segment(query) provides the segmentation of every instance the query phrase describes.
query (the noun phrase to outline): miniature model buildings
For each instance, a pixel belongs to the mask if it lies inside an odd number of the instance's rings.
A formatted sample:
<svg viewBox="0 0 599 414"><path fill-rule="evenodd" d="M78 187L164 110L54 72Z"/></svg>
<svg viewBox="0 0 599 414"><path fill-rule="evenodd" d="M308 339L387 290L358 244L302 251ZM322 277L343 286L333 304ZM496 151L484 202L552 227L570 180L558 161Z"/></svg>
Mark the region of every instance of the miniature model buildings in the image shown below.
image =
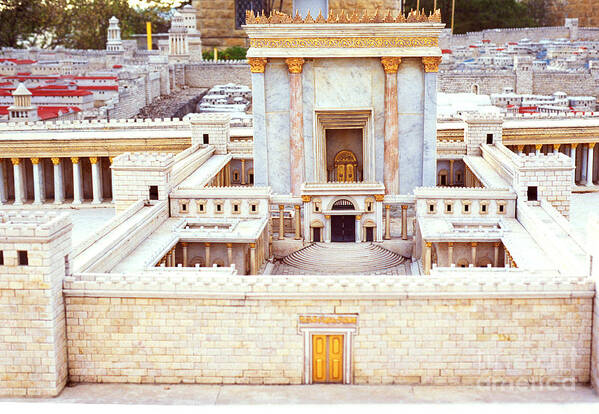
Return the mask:
<svg viewBox="0 0 599 414"><path fill-rule="evenodd" d="M442 53L438 43L442 26L438 12L430 15L358 14L299 16L248 14L245 28L251 45L248 54L252 85L253 127L231 127L229 114L199 113L183 119L39 122L0 124L0 340L0 394L15 396L57 395L67 382L300 384L323 383L384 384L475 384L523 381L530 383L597 382L599 324L594 313L596 261L568 225L572 191L593 190L599 178L597 150L599 123L592 119L503 120L499 115L468 114L462 121L436 122L437 75ZM108 222L94 225L93 213L105 207L116 213Z"/></svg>

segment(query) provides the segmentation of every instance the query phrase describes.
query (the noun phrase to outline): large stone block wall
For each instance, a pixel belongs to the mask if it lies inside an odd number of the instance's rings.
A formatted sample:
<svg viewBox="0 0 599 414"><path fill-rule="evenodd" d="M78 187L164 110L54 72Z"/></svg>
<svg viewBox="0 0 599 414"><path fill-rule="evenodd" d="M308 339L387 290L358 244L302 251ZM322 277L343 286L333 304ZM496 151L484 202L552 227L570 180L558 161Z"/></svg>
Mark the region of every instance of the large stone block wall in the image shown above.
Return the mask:
<svg viewBox="0 0 599 414"><path fill-rule="evenodd" d="M251 87L251 72L248 64L244 62L236 63L215 63L207 62L199 64L189 64L185 66L185 84L190 87L201 88L211 88L218 84L223 84L232 83L245 85Z"/></svg>
<svg viewBox="0 0 599 414"><path fill-rule="evenodd" d="M209 277L205 280L182 276L178 279L165 273L160 283L149 283L139 276L103 275L67 279L65 286L70 379L75 382L301 384L304 377L304 336L299 330L299 316L314 314L353 314L357 316L356 333L353 339L351 356L352 382L359 384L472 384L490 382L588 382L590 377L593 281L584 278L563 280L558 283L541 277L525 284L521 280L483 275L485 282L461 277L459 282L438 277L416 282L403 279L378 277L265 277L243 278L232 276Z"/></svg>
<svg viewBox="0 0 599 414"><path fill-rule="evenodd" d="M599 90L595 87L595 83L591 73L561 73L533 72L533 93L549 95L559 91L564 92L570 96L595 96L599 95Z"/></svg>
<svg viewBox="0 0 599 414"><path fill-rule="evenodd" d="M515 299L307 300L267 300L67 297L69 368L71 380L77 382L278 384L299 384L303 382L304 356L304 337L298 333L298 315L316 313L358 313L358 332L353 341L353 382L357 384L474 384L489 381L522 381L539 383L547 380L577 382L589 382L592 299L569 298Z"/></svg>
<svg viewBox="0 0 599 414"><path fill-rule="evenodd" d="M473 86L478 85L479 94L483 94L502 93L505 87L515 87L516 77L515 73L510 71L495 72L491 71L483 72L466 72L462 73L458 72L440 72L438 79L438 89L440 92L453 93L469 93L473 92Z"/></svg>

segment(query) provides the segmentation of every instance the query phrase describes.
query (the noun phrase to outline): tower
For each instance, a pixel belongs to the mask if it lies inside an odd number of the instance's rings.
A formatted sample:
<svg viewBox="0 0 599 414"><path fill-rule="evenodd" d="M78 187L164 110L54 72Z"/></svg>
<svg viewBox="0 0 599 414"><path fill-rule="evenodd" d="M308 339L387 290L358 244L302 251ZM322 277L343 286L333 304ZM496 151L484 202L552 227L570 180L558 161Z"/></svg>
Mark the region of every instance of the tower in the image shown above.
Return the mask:
<svg viewBox="0 0 599 414"><path fill-rule="evenodd" d="M171 28L169 30L169 56L184 57L189 55L188 38L188 32L183 15L175 10L171 24Z"/></svg>
<svg viewBox="0 0 599 414"><path fill-rule="evenodd" d="M67 351L64 302L62 289L64 277L68 271L67 256L71 249L71 220L69 214L44 211L6 211L0 213L0 263L2 270L2 277L0 281L0 295L4 311L0 312L0 346L3 350L3 356L0 360L0 396L52 397L58 395L67 382Z"/></svg>
<svg viewBox="0 0 599 414"><path fill-rule="evenodd" d="M119 20L114 16L109 19L109 26L107 32L107 37L106 50L109 52L124 52L123 44L121 38L121 31L119 25Z"/></svg>
<svg viewBox="0 0 599 414"><path fill-rule="evenodd" d="M12 94L14 101L13 105L8 108L9 114L9 119L12 121L38 121L37 107L32 105L32 93L25 87L23 83L19 83L18 87Z"/></svg>

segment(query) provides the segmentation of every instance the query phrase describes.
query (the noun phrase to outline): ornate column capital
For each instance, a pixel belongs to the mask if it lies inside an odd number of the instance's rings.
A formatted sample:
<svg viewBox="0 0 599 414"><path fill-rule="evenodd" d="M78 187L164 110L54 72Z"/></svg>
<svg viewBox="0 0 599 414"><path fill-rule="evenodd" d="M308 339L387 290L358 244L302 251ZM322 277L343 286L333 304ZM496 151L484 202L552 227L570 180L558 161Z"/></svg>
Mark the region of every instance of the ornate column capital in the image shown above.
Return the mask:
<svg viewBox="0 0 599 414"><path fill-rule="evenodd" d="M422 57L422 62L424 66L425 70L425 72L430 73L438 72L439 70L439 66L441 62L442 58L440 57L434 57L429 56L425 57Z"/></svg>
<svg viewBox="0 0 599 414"><path fill-rule="evenodd" d="M388 209L386 210L390 209L391 206L388 204L386 204L385 207L385 209Z"/></svg>
<svg viewBox="0 0 599 414"><path fill-rule="evenodd" d="M60 163L60 158L56 157L52 157L54 158L51 158L52 163L55 165L59 165Z"/></svg>
<svg viewBox="0 0 599 414"><path fill-rule="evenodd" d="M303 65L306 61L302 58L287 58L285 61L288 67L289 73L293 73L297 74L302 73Z"/></svg>
<svg viewBox="0 0 599 414"><path fill-rule="evenodd" d="M425 242L425 246L428 248L431 248L432 246L432 242Z"/></svg>
<svg viewBox="0 0 599 414"><path fill-rule="evenodd" d="M300 210L301 206L300 205L296 205L294 206L295 210Z"/></svg>
<svg viewBox="0 0 599 414"><path fill-rule="evenodd" d="M519 152L523 152L525 146L523 145L517 145L517 149Z"/></svg>
<svg viewBox="0 0 599 414"><path fill-rule="evenodd" d="M92 164L96 164L98 160L98 158L96 157L89 157L90 163Z"/></svg>
<svg viewBox="0 0 599 414"><path fill-rule="evenodd" d="M593 149L596 143L592 142L594 143L589 143L588 145L590 149Z"/></svg>
<svg viewBox="0 0 599 414"><path fill-rule="evenodd" d="M204 243L205 247L210 247L211 244L208 242L206 242Z"/></svg>
<svg viewBox="0 0 599 414"><path fill-rule="evenodd" d="M384 199L385 195L383 194L376 194L374 195L375 201L380 202L384 201Z"/></svg>
<svg viewBox="0 0 599 414"><path fill-rule="evenodd" d="M188 247L188 242L181 242L181 246L185 248Z"/></svg>
<svg viewBox="0 0 599 414"><path fill-rule="evenodd" d="M542 149L543 145L544 144L535 144L535 148L538 152L539 151Z"/></svg>
<svg viewBox="0 0 599 414"><path fill-rule="evenodd" d="M11 158L11 161L13 165L19 165L21 160L19 159L21 158Z"/></svg>
<svg viewBox="0 0 599 414"><path fill-rule="evenodd" d="M301 196L302 202L310 202L311 200L311 196L309 195L303 195Z"/></svg>
<svg viewBox="0 0 599 414"><path fill-rule="evenodd" d="M394 74L398 72L399 66L401 63L401 57L381 57L381 62L383 66L385 73L390 74Z"/></svg>
<svg viewBox="0 0 599 414"><path fill-rule="evenodd" d="M71 157L71 160L73 164L78 164L79 162L79 157Z"/></svg>
<svg viewBox="0 0 599 414"><path fill-rule="evenodd" d="M36 165L39 164L40 159L36 157L30 159L32 163L32 164Z"/></svg>
<svg viewBox="0 0 599 414"><path fill-rule="evenodd" d="M328 220L332 219L331 218L331 216L329 215L325 215L325 219Z"/></svg>
<svg viewBox="0 0 599 414"><path fill-rule="evenodd" d="M448 245L448 247L453 248L454 244L454 242L449 242Z"/></svg>
<svg viewBox="0 0 599 414"><path fill-rule="evenodd" d="M359 221L361 220L362 216L360 215L356 215L356 220Z"/></svg>
<svg viewBox="0 0 599 414"><path fill-rule="evenodd" d="M256 245L255 243L249 243L249 245L251 249L255 249Z"/></svg>
<svg viewBox="0 0 599 414"><path fill-rule="evenodd" d="M252 73L264 73L266 64L267 64L267 58L248 58L248 62L250 66L250 69Z"/></svg>
<svg viewBox="0 0 599 414"><path fill-rule="evenodd" d="M478 243L476 242L471 242L471 247L477 247Z"/></svg>
<svg viewBox="0 0 599 414"><path fill-rule="evenodd" d="M571 146L573 149L576 149L579 144L577 143L572 143Z"/></svg>
<svg viewBox="0 0 599 414"><path fill-rule="evenodd" d="M231 243L226 243L227 248L232 248L233 246L233 244Z"/></svg>
<svg viewBox="0 0 599 414"><path fill-rule="evenodd" d="M555 151L559 151L560 146L562 145L560 144L553 144L553 148Z"/></svg>
<svg viewBox="0 0 599 414"><path fill-rule="evenodd" d="M285 207L283 204L279 204L278 208L280 209L278 210L284 210L284 206Z"/></svg>
<svg viewBox="0 0 599 414"><path fill-rule="evenodd" d="M403 205L401 206L402 210L407 210L408 209L408 205Z"/></svg>

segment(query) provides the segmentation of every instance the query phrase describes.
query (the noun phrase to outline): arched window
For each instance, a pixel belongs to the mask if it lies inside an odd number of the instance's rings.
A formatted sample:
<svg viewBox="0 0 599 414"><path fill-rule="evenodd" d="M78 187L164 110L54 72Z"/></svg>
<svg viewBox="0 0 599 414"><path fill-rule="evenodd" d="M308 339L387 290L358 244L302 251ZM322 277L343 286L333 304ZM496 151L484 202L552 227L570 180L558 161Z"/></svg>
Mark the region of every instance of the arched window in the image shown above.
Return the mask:
<svg viewBox="0 0 599 414"><path fill-rule="evenodd" d="M465 268L469 267L469 262L465 259L463 258L459 260L458 261L456 266L459 267Z"/></svg>

